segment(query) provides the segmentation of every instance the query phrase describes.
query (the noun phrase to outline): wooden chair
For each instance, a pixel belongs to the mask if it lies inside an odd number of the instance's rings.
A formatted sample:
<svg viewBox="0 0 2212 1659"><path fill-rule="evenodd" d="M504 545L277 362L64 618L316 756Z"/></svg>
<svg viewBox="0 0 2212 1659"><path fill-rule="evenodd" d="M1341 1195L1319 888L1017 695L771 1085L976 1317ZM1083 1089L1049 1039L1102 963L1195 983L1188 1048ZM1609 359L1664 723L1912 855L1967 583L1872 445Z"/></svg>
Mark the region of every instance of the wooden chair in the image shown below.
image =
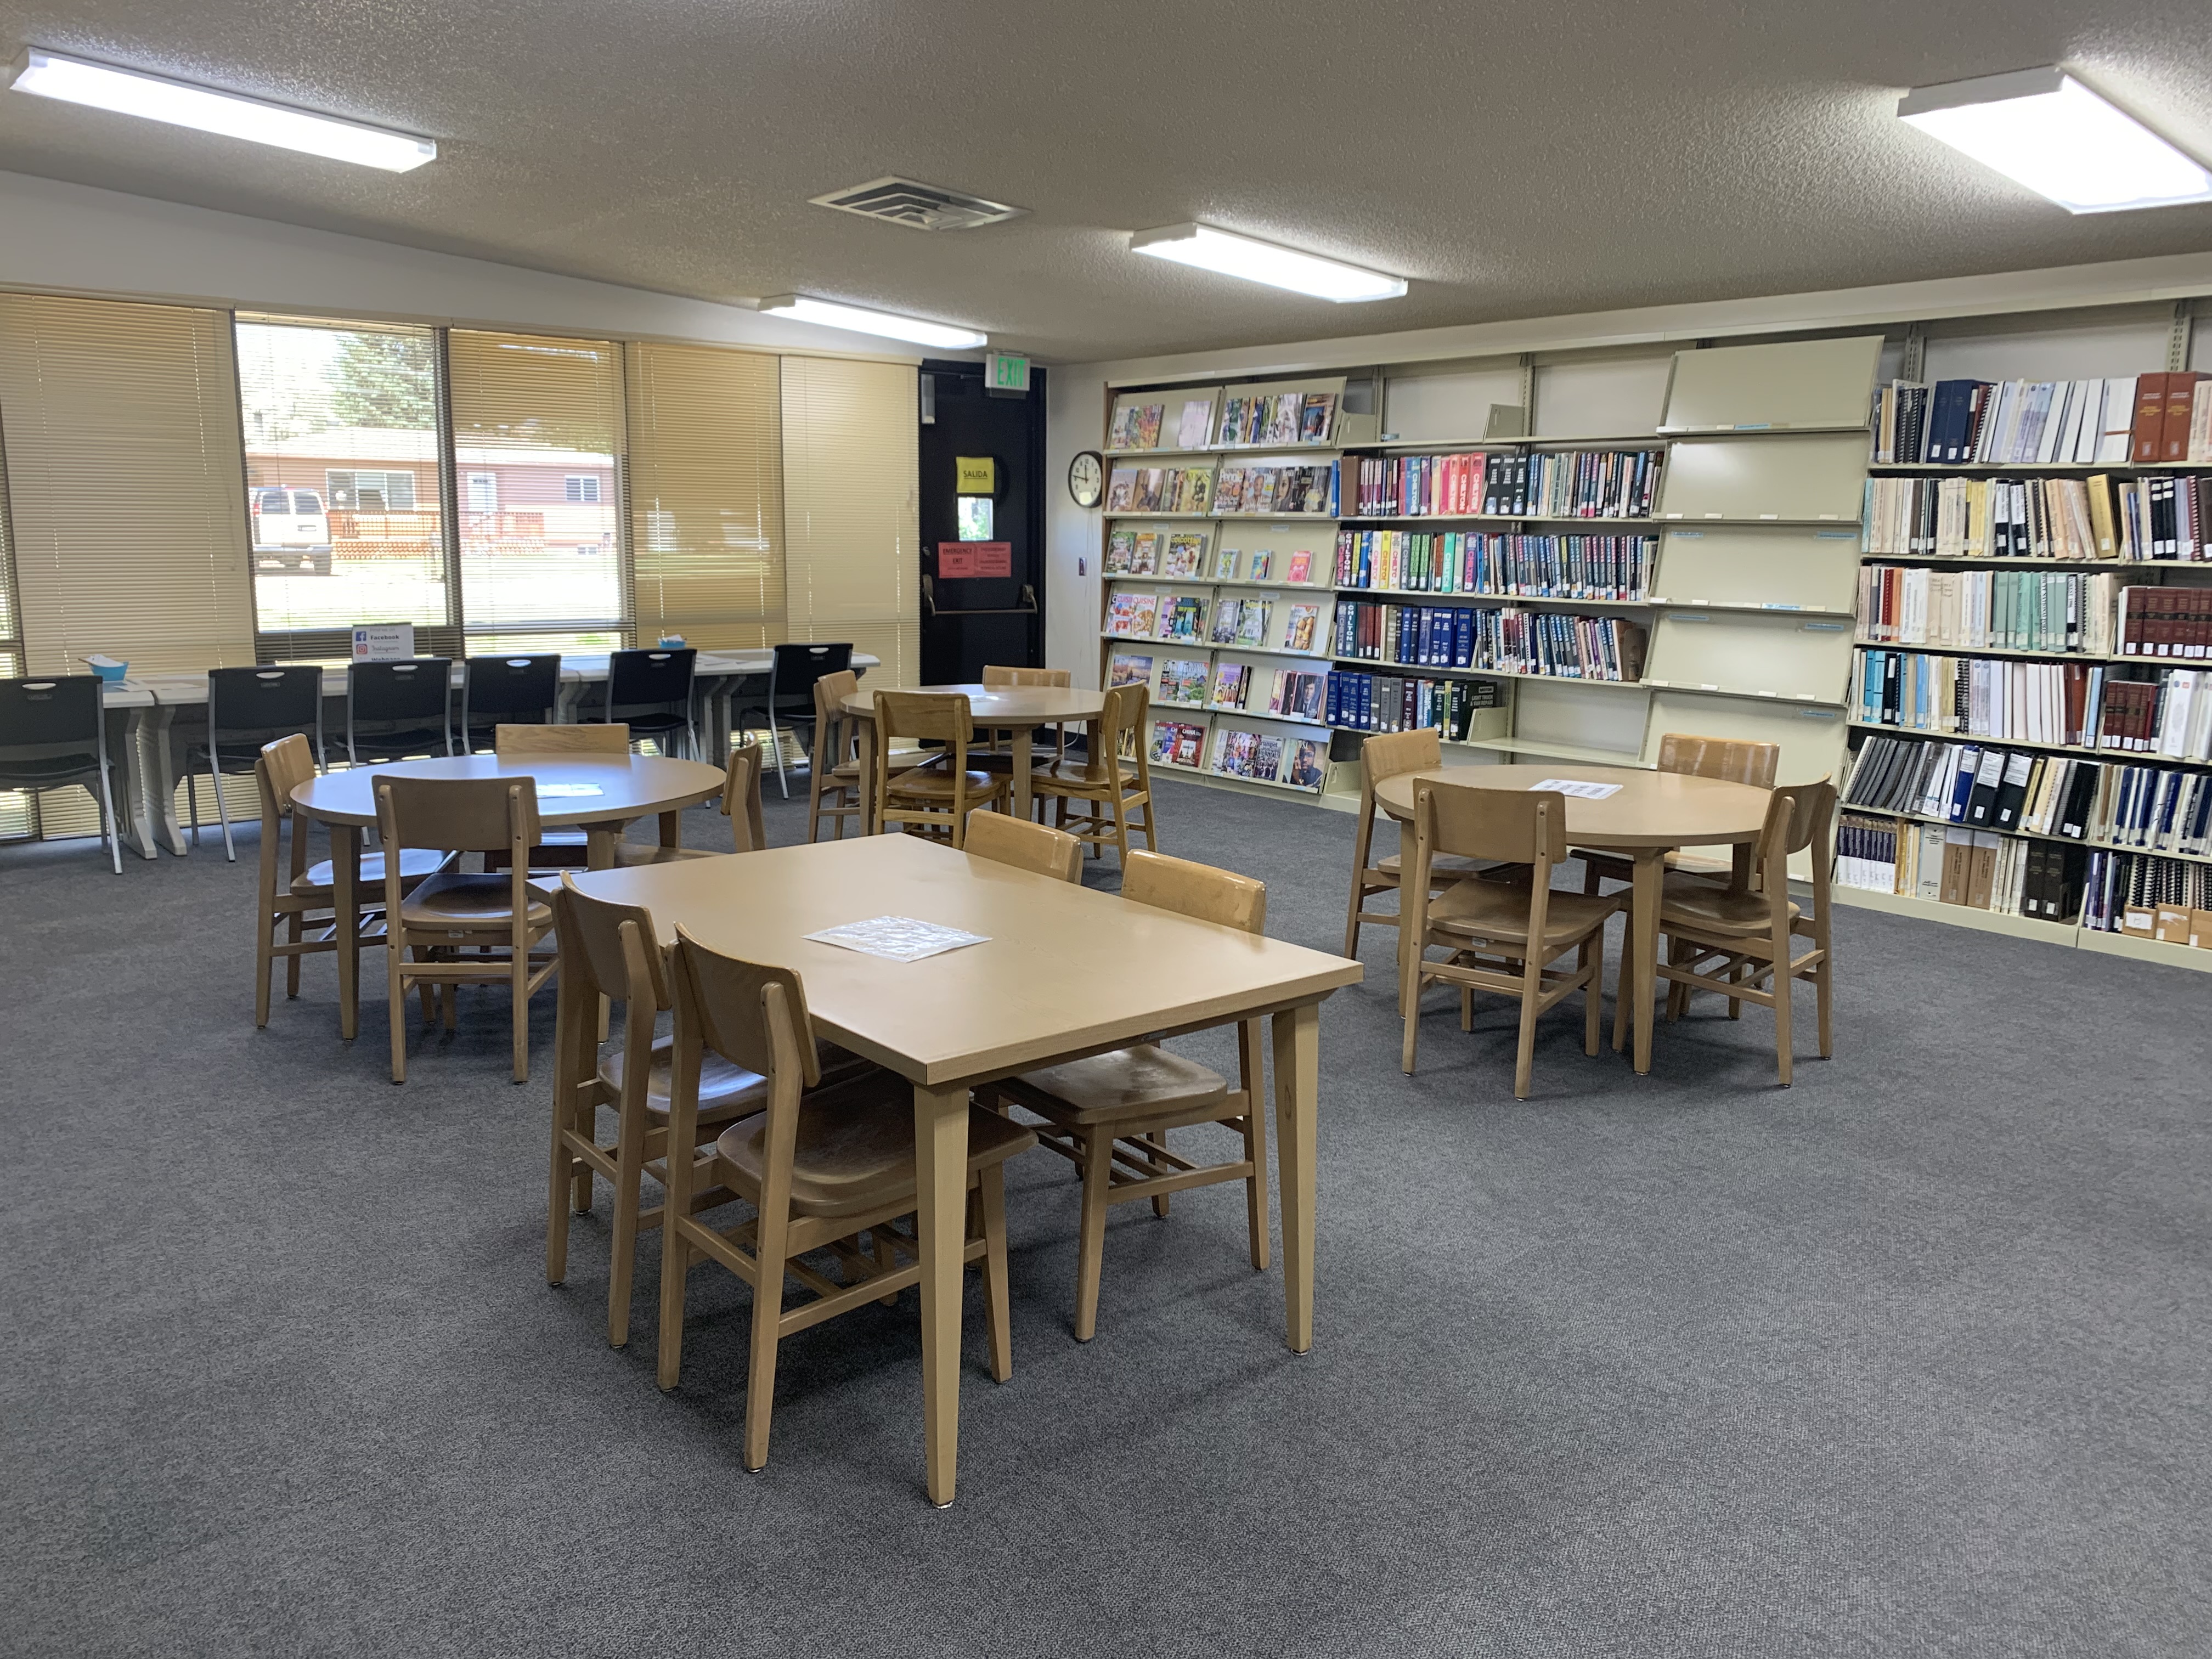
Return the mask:
<svg viewBox="0 0 2212 1659"><path fill-rule="evenodd" d="M1086 1342L1095 1334L1107 1212L1114 1205L1150 1198L1157 1216L1166 1216L1170 1195L1189 1188L1237 1181L1246 1183L1249 1259L1255 1271L1267 1267L1269 1249L1261 1020L1237 1024L1239 1074L1236 1087L1209 1067L1150 1042L1023 1074L976 1091L986 1105L1018 1104L1045 1118L1039 1141L1077 1164L1083 1181L1074 1334ZM1256 935L1264 927L1266 890L1261 882L1189 861L1141 851L1129 854L1121 892L1128 900ZM1243 1156L1229 1162L1201 1166L1168 1150L1167 1133L1176 1127L1218 1121L1242 1137Z"/></svg>
<svg viewBox="0 0 2212 1659"><path fill-rule="evenodd" d="M969 768L974 734L970 700L963 694L879 690L875 696L876 722L873 833L884 833L887 822L902 822L908 833L944 832L956 850L963 846L969 813L978 805L1003 809L1010 787L1005 780ZM895 738L936 739L946 745L941 770L936 764L902 770L894 767L889 756Z"/></svg>
<svg viewBox="0 0 2212 1659"><path fill-rule="evenodd" d="M309 864L307 832L293 811L293 790L315 775L314 753L306 736L295 734L264 745L255 764L261 824L259 860L255 1024L265 1028L270 1017L270 972L276 959L286 961L286 999L300 994L301 957L337 950L333 866L329 860ZM401 854L402 891L410 891L443 866L446 859L435 850L416 850ZM384 886L383 854L363 857L359 892L366 894ZM382 945L381 920L359 934L362 946ZM380 905L357 905L359 915L381 918ZM289 823L289 847L283 832Z"/></svg>
<svg viewBox="0 0 2212 1659"><path fill-rule="evenodd" d="M1083 854L1082 842L1066 832L1012 816L979 809L969 815L963 849L970 854L1072 883L1079 881Z"/></svg>
<svg viewBox="0 0 2212 1659"><path fill-rule="evenodd" d="M673 1038L654 1036L656 1016L674 1006L661 951L655 947L653 919L644 908L606 902L581 893L566 872L554 901L560 956L551 1160L548 1194L546 1282L557 1285L566 1279L569 1214L590 1211L594 1174L606 1178L615 1188L607 1313L607 1341L618 1348L626 1343L638 1235L663 1224L662 1207L641 1207L645 1176L666 1186ZM768 1105L767 1084L760 1075L711 1053L702 1058L694 1120L698 1137L710 1140L724 1127ZM603 1056L599 1052L599 997L623 1005L624 1022L620 1043ZM610 1144L597 1139L597 1115L603 1104L617 1110L616 1137ZM694 1186L694 1209L729 1201L731 1193Z"/></svg>
<svg viewBox="0 0 2212 1659"><path fill-rule="evenodd" d="M1656 763L1657 771L1732 781L1771 789L1779 760L1779 745L1776 743L1705 737L1669 732L1662 735ZM1585 867L1584 893L1597 894L1601 879L1632 882L1633 864L1612 853L1577 848L1570 854L1583 860ZM1669 852L1663 858L1669 870L1680 866L1680 854ZM1739 878L1748 866L1741 858L1734 860L1735 873Z"/></svg>
<svg viewBox="0 0 2212 1659"><path fill-rule="evenodd" d="M749 963L705 947L679 928L674 953L675 1044L667 1145L682 1148L700 1143L701 1080L708 1053L766 1079L767 1109L720 1131L703 1159L669 1158L664 1206L659 1382L671 1389L679 1382L686 1272L696 1256L726 1267L754 1289L744 1459L748 1470L766 1465L779 1341L871 1300L887 1300L920 1279L919 1240L891 1224L917 1206L911 1085L876 1067L826 1085L812 1038L802 981L791 969ZM993 1376L1002 1382L1012 1376L1003 1163L1036 1143L1032 1131L971 1106L969 1127L969 1223L963 1260L983 1262ZM754 1217L724 1230L693 1212L699 1194L720 1187L753 1205ZM799 1258L827 1249L846 1282L834 1281ZM814 1293L814 1300L786 1310L783 1283L788 1276ZM872 1253L860 1249L860 1233L871 1235Z"/></svg>
<svg viewBox="0 0 2212 1659"><path fill-rule="evenodd" d="M1832 1056L1832 946L1830 920L1831 838L1837 795L1833 783L1826 781L1775 791L1757 847L1751 879L1722 884L1678 872L1666 877L1657 926L1670 945L1656 972L1669 986L1668 1018L1679 1019L1693 992L1704 989L1728 998L1732 1018L1746 1000L1774 1009L1779 1086L1793 1083L1791 992L1797 979L1810 979L1815 988L1819 1052L1823 1060ZM1790 855L1802 850L1811 852L1810 915L1790 898L1788 866ZM1626 1042L1626 999L1616 1008L1614 1048ZM1795 956L1794 939L1809 939L1811 950Z"/></svg>
<svg viewBox="0 0 2212 1659"><path fill-rule="evenodd" d="M1364 926L1401 927L1399 911L1376 912L1364 908L1365 898L1375 894L1398 890L1405 850L1402 833L1400 850L1376 860L1372 858L1373 836L1378 813L1375 789L1388 780L1413 772L1438 769L1442 764L1440 732L1433 727L1367 737L1360 749L1361 784L1355 842L1355 861L1343 955L1357 960L1360 930ZM1482 866L1455 856L1436 859L1432 873L1438 883L1460 881L1481 872Z"/></svg>
<svg viewBox="0 0 2212 1659"><path fill-rule="evenodd" d="M552 953L532 951L553 926L550 895L529 879L528 852L541 838L533 783L526 777L428 778L374 777L380 834L386 852L386 934L393 1083L405 1081L404 995L411 985L435 988L449 1030L456 1022L459 984L507 982L511 989L514 1081L528 1080L528 1000L556 970ZM405 849L425 848L451 852L504 853L510 863L506 873L441 872L403 894Z"/></svg>
<svg viewBox="0 0 2212 1659"><path fill-rule="evenodd" d="M1585 1053L1599 1053L1604 927L1622 905L1622 896L1600 897L1552 890L1552 867L1565 859L1565 797L1557 793L1488 789L1450 783L1423 782L1416 785L1413 860L1401 890L1411 930L1401 954L1402 1070L1414 1074L1420 992L1431 981L1459 986L1462 1030L1472 1030L1472 993L1478 989L1517 997L1522 1001L1513 1093L1520 1100L1529 1094L1536 1019L1577 989L1585 996ZM1527 866L1527 881L1462 880L1433 896L1435 861L1444 854ZM1577 955L1573 970L1553 969L1550 964L1571 951ZM1434 945L1451 952L1443 961L1430 961L1425 951Z"/></svg>
<svg viewBox="0 0 2212 1659"><path fill-rule="evenodd" d="M988 688L1039 687L1066 690L1073 687L1072 672L1066 669L986 665L981 669L981 684ZM1006 732L992 731L988 749L970 757L970 764L977 769L1011 775L1013 759ZM1049 744L1032 741L1032 769L1055 765L1066 757L1066 728L1056 726L1050 728L1054 740Z"/></svg>
<svg viewBox="0 0 2212 1659"><path fill-rule="evenodd" d="M860 676L848 670L823 677L813 687L815 716L810 760L809 843L817 839L819 823L825 817L833 823L833 839L842 839L846 817L863 815L863 775L857 752L858 718L843 712L843 700L858 693Z"/></svg>
<svg viewBox="0 0 2212 1659"><path fill-rule="evenodd" d="M1082 760L1066 757L1033 774L1032 791L1038 799L1054 798L1054 824L1091 847L1095 856L1110 841L1126 868L1131 854L1128 842L1132 827L1143 833L1148 851L1158 852L1146 733L1148 692L1139 684L1107 691L1104 711ZM1081 803L1085 811L1071 817L1070 803Z"/></svg>
<svg viewBox="0 0 2212 1659"><path fill-rule="evenodd" d="M767 844L761 791L768 750L757 738L734 746L726 757L725 785L719 809L732 823L734 853L763 850ZM659 845L622 842L616 848L616 867L630 868L719 856L713 849L686 848L665 842ZM663 814L664 836L680 833L673 823L681 814Z"/></svg>
<svg viewBox="0 0 2212 1659"><path fill-rule="evenodd" d="M501 724L494 726L494 753L501 759L526 755L557 757L629 755L630 729L623 724L605 725ZM585 868L589 861L589 831L579 829L557 829L544 832L543 842L531 849L531 867L540 873L550 873L563 868ZM504 867L504 859L494 851L486 855L485 869L491 872Z"/></svg>

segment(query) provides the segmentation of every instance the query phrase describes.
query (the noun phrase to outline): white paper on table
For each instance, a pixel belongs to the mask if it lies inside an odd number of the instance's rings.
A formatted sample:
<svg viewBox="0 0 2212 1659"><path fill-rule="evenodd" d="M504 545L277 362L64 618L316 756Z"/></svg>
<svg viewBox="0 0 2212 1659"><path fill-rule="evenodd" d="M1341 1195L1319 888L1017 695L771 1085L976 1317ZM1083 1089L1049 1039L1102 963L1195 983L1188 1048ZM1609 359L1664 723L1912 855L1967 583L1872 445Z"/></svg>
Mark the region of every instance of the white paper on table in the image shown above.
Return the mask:
<svg viewBox="0 0 2212 1659"><path fill-rule="evenodd" d="M595 784L574 782L566 783L539 783L536 787L536 793L540 798L584 798L602 796L605 793L603 787Z"/></svg>
<svg viewBox="0 0 2212 1659"><path fill-rule="evenodd" d="M805 935L805 939L896 961L910 962L989 940L986 937L921 920L893 915L884 915Z"/></svg>
<svg viewBox="0 0 2212 1659"><path fill-rule="evenodd" d="M1564 779L1547 779L1528 786L1529 792L1557 792L1570 796L1594 799L1603 799L1620 791L1622 786L1616 783L1603 783Z"/></svg>

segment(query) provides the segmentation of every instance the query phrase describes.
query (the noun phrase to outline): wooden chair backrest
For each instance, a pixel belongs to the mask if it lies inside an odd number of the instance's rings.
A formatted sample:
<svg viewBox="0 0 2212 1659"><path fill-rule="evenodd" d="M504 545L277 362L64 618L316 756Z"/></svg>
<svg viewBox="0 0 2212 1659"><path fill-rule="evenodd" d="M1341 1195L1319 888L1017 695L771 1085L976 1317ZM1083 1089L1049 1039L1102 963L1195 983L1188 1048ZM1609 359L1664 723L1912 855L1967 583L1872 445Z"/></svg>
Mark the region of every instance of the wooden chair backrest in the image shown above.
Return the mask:
<svg viewBox="0 0 2212 1659"><path fill-rule="evenodd" d="M1083 842L1066 832L1006 814L980 809L969 815L963 849L970 854L1072 883L1079 880Z"/></svg>
<svg viewBox="0 0 2212 1659"><path fill-rule="evenodd" d="M1370 736L1363 742L1360 751L1363 793L1371 799L1374 787L1384 781L1412 772L1437 769L1442 765L1439 732L1436 728L1425 727L1414 730Z"/></svg>
<svg viewBox="0 0 2212 1659"><path fill-rule="evenodd" d="M256 768L264 837L271 835L276 822L293 814L293 790L314 777L313 749L305 736L295 733L264 745Z"/></svg>
<svg viewBox="0 0 2212 1659"><path fill-rule="evenodd" d="M1469 785L1430 781L1416 786L1415 826L1434 855L1449 854L1535 866L1540 872L1566 858L1565 797L1559 793L1484 788Z"/></svg>
<svg viewBox="0 0 2212 1659"><path fill-rule="evenodd" d="M576 888L572 873L562 872L561 891L555 896L557 938L561 951L560 974L564 989L628 1002L642 997L653 1012L665 1011L672 1004L659 950L647 947L634 960L625 944L625 923L632 925L629 936L647 942L655 938L651 912L644 907L601 901Z"/></svg>
<svg viewBox="0 0 2212 1659"><path fill-rule="evenodd" d="M625 723L588 725L499 725L495 727L495 753L500 757L524 754L628 754L630 745L629 728Z"/></svg>
<svg viewBox="0 0 2212 1659"><path fill-rule="evenodd" d="M764 746L757 739L732 748L726 764L725 786L720 809L731 819L736 852L764 850L766 843L761 787L763 770Z"/></svg>
<svg viewBox="0 0 2212 1659"><path fill-rule="evenodd" d="M1134 742L1127 746L1138 767L1140 787L1148 787L1149 771L1143 735L1149 704L1149 689L1142 683L1110 689L1103 695L1103 710L1097 724L1099 738L1085 758L1085 778L1087 782L1103 784L1119 779L1118 759L1123 755L1125 735L1134 734Z"/></svg>
<svg viewBox="0 0 2212 1659"><path fill-rule="evenodd" d="M860 684L859 674L848 669L824 676L815 683L813 694L817 723L842 722L848 718L841 708L843 701L857 693Z"/></svg>
<svg viewBox="0 0 2212 1659"><path fill-rule="evenodd" d="M387 853L387 869L396 871L399 860L389 855L402 848L428 848L455 852L508 852L526 867L528 850L542 838L533 780L526 777L426 778L382 775L371 777L378 807L380 831Z"/></svg>
<svg viewBox="0 0 2212 1659"><path fill-rule="evenodd" d="M985 665L981 670L981 684L987 687L1036 687L1070 689L1073 684L1071 670L1063 669Z"/></svg>
<svg viewBox="0 0 2212 1659"><path fill-rule="evenodd" d="M938 740L963 750L973 744L974 731L971 702L964 694L885 690L874 694L879 752L888 749L891 739L900 737Z"/></svg>
<svg viewBox="0 0 2212 1659"><path fill-rule="evenodd" d="M1820 851L1827 846L1830 827L1837 807L1838 792L1832 781L1823 780L1814 783L1790 786L1785 793L1794 804L1784 851L1790 854L1806 850ZM1816 869L1821 860L1814 860Z"/></svg>
<svg viewBox="0 0 2212 1659"><path fill-rule="evenodd" d="M1264 929L1267 891L1263 882L1193 861L1134 849L1128 854L1121 893L1126 899L1255 934Z"/></svg>
<svg viewBox="0 0 2212 1659"><path fill-rule="evenodd" d="M694 1033L703 1045L728 1060L775 1082L775 1097L781 1098L786 1083L801 1078L806 1088L820 1084L819 1061L801 979L793 970L745 962L702 945L678 925L672 975L680 1047L684 1031Z"/></svg>
<svg viewBox="0 0 2212 1659"><path fill-rule="evenodd" d="M1779 745L1774 743L1668 732L1662 735L1656 768L1661 772L1738 782L1764 788L1772 788L1779 760Z"/></svg>

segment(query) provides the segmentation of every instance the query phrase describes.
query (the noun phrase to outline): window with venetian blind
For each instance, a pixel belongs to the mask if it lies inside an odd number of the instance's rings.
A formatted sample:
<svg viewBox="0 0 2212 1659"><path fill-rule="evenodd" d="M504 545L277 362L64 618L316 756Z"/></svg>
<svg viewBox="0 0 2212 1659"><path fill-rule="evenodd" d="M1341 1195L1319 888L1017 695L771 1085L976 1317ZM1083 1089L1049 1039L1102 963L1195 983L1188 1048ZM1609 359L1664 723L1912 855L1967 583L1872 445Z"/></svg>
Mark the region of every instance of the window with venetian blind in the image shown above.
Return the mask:
<svg viewBox="0 0 2212 1659"><path fill-rule="evenodd" d="M0 393L18 621L29 672L82 672L86 655L107 653L142 671L201 669L254 661L237 386L229 314L201 309L0 293Z"/></svg>
<svg viewBox="0 0 2212 1659"><path fill-rule="evenodd" d="M780 362L775 356L717 348L645 343L629 347L629 441L628 471L636 634L641 644L673 634L701 649L760 648L784 636L783 459Z"/></svg>
<svg viewBox="0 0 2212 1659"><path fill-rule="evenodd" d="M917 370L913 365L792 356L781 364L787 638L796 641L847 641L883 660L868 682L885 688L914 684L919 666Z"/></svg>
<svg viewBox="0 0 2212 1659"><path fill-rule="evenodd" d="M463 622L471 650L605 650L623 646L629 623L617 484L625 443L622 346L611 342L454 329L447 338Z"/></svg>

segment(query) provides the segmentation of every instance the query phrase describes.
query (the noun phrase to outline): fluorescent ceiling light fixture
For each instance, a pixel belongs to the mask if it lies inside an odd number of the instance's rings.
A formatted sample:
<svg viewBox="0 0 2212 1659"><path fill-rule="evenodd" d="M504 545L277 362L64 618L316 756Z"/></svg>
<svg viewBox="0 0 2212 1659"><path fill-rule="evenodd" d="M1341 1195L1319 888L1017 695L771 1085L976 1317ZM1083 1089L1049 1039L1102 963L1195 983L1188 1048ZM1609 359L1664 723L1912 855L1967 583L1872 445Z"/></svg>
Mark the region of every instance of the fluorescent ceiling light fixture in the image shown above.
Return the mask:
<svg viewBox="0 0 2212 1659"><path fill-rule="evenodd" d="M896 338L947 349L968 349L986 345L988 335L973 329L900 316L798 295L787 295L760 300L757 309L817 325Z"/></svg>
<svg viewBox="0 0 2212 1659"><path fill-rule="evenodd" d="M436 157L436 143L431 140L32 47L18 55L11 83L18 91L395 172L407 172Z"/></svg>
<svg viewBox="0 0 2212 1659"><path fill-rule="evenodd" d="M1284 289L1338 302L1366 301L1401 296L1407 291L1407 281L1194 222L1139 232L1131 240L1133 252Z"/></svg>
<svg viewBox="0 0 2212 1659"><path fill-rule="evenodd" d="M2212 175L2194 159L2060 69L2046 67L1917 88L1899 101L1899 118L2076 214L2116 211L2212 200Z"/></svg>

